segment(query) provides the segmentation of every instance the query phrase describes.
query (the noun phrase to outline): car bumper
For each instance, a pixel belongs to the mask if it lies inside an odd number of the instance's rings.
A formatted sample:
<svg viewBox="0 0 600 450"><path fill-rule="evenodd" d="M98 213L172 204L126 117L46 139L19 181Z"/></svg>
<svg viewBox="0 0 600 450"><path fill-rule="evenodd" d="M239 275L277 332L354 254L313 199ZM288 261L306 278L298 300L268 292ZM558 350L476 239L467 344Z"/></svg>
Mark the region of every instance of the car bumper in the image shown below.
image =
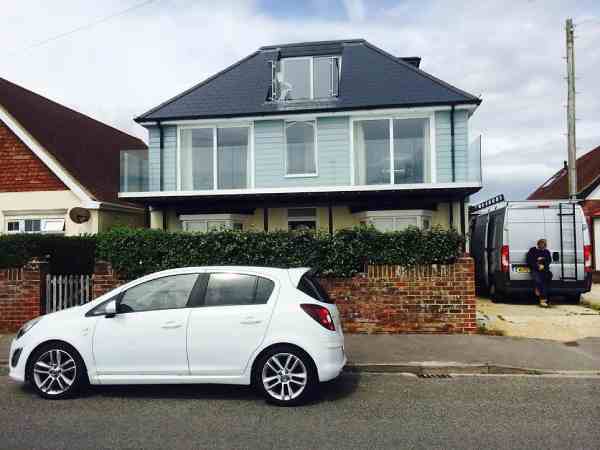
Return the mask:
<svg viewBox="0 0 600 450"><path fill-rule="evenodd" d="M13 339L11 343L9 354L9 377L14 380L21 383L25 383L25 368L28 355L27 349L23 346L23 342L19 340Z"/></svg>
<svg viewBox="0 0 600 450"><path fill-rule="evenodd" d="M344 348L343 343L328 344L319 354L316 360L318 372L320 382L324 382L329 381L338 377L342 371L347 362L347 359Z"/></svg>

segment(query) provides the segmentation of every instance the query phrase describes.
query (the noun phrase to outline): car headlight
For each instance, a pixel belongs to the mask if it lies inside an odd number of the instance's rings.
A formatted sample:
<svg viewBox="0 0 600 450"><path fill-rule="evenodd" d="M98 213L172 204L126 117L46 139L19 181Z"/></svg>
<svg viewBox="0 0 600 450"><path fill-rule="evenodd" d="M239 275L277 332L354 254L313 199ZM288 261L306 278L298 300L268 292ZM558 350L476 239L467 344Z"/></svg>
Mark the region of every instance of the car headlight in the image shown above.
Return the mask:
<svg viewBox="0 0 600 450"><path fill-rule="evenodd" d="M20 338L42 319L42 317L40 316L25 323L19 330L16 338L18 339Z"/></svg>

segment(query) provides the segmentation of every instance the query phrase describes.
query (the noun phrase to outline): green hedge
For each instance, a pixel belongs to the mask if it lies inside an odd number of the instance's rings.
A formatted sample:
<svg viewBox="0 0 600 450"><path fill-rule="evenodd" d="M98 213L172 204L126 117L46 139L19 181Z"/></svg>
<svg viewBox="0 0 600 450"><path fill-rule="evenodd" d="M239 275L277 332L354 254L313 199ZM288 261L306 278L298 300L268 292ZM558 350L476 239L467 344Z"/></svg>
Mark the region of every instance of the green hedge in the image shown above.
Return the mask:
<svg viewBox="0 0 600 450"><path fill-rule="evenodd" d="M458 233L437 228L426 231L413 228L398 232L386 233L378 232L373 227L361 227L339 231L332 235L322 232L291 232L287 231L263 232L224 230L205 233L164 232L159 230L119 228L97 235L96 257L108 261L129 280L155 271L178 267L210 265L250 265L284 267L297 267L306 266L315 268L324 276L350 276L362 270L365 263L412 265L449 262L458 256L463 239Z"/></svg>
<svg viewBox="0 0 600 450"><path fill-rule="evenodd" d="M93 271L95 255L96 240L95 236L86 236L68 237L53 235L29 234L12 234L10 235L0 235L0 268L21 267L34 257L41 257L48 258L50 265L49 269L51 273L69 274L74 273L89 273Z"/></svg>

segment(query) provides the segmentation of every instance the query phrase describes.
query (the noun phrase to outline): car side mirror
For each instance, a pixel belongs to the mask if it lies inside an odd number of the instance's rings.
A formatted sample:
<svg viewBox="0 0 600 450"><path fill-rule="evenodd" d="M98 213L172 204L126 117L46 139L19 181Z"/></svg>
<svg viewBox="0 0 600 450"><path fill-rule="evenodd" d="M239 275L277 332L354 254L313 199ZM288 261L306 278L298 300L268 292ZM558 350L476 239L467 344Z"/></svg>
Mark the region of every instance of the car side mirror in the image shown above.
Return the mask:
<svg viewBox="0 0 600 450"><path fill-rule="evenodd" d="M552 257L552 261L555 262L559 262L560 259L559 252L553 252Z"/></svg>
<svg viewBox="0 0 600 450"><path fill-rule="evenodd" d="M106 318L111 318L115 316L117 312L117 309L116 300L111 300L111 301L107 303L104 310L104 314Z"/></svg>

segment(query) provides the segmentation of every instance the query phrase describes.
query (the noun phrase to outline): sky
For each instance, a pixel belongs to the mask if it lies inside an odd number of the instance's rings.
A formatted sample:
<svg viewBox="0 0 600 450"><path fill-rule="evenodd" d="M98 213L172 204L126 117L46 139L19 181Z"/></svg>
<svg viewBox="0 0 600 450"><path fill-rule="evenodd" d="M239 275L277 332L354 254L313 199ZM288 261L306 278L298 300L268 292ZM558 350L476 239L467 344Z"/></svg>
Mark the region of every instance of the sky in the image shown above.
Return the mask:
<svg viewBox="0 0 600 450"><path fill-rule="evenodd" d="M542 0L500 1L472 0L312 0L304 1L268 0L53 0L22 0L3 3L0 21L0 76L111 125L147 140L147 132L132 119L265 45L314 40L363 38L397 56L422 56L422 69L468 92L481 97L483 102L470 119L470 140L482 134L483 190L472 199L478 201L503 192L508 199L523 199L560 168L567 157L566 114L565 18L572 17L576 25L577 146L578 156L600 145L600 83L596 80L600 71L600 1Z"/></svg>

